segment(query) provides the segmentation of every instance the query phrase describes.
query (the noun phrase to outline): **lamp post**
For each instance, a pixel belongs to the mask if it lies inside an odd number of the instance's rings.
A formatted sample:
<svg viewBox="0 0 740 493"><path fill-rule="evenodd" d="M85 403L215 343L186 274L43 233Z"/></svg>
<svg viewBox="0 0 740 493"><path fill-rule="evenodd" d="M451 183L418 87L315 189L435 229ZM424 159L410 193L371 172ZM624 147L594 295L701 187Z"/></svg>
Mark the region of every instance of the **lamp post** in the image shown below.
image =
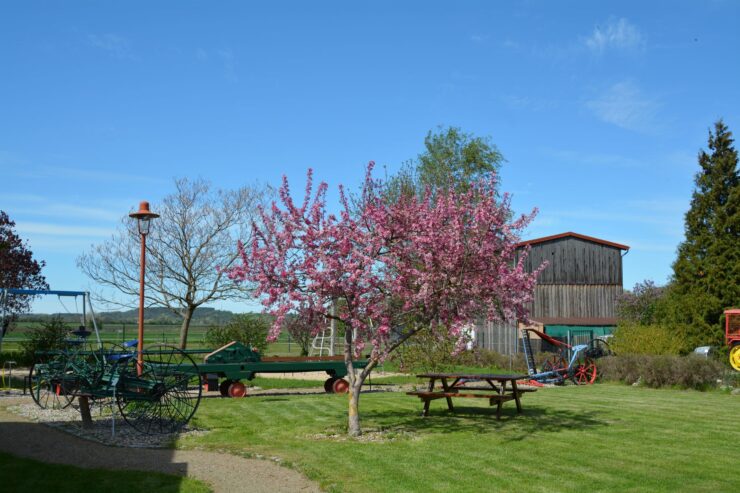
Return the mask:
<svg viewBox="0 0 740 493"><path fill-rule="evenodd" d="M137 219L137 223L138 231L141 237L140 272L140 287L139 302L138 325L137 362L137 374L141 375L143 368L144 319L144 303L146 252L146 237L150 230L150 220L159 217L159 215L151 212L147 201L142 201L139 207L139 211L129 214L130 217Z"/></svg>

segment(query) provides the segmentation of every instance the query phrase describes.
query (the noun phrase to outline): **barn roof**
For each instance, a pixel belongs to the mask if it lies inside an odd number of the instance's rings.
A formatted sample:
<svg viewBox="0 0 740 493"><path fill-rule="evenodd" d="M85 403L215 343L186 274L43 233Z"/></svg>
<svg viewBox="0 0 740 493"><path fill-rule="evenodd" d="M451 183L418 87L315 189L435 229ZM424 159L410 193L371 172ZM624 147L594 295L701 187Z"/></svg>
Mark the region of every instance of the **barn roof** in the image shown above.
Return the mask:
<svg viewBox="0 0 740 493"><path fill-rule="evenodd" d="M520 242L515 246L520 247L537 244L568 237L572 237L591 242L617 248L623 250L629 250L629 246L612 242L605 240L576 233L574 232L566 232L560 234L543 237Z"/></svg>

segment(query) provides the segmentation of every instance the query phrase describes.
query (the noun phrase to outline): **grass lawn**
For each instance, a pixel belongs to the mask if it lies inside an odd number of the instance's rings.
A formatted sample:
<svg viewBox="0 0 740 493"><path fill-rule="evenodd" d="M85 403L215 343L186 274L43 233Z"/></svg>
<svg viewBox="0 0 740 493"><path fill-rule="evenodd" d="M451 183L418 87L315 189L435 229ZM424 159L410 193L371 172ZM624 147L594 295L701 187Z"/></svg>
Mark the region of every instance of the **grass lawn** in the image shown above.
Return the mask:
<svg viewBox="0 0 740 493"><path fill-rule="evenodd" d="M737 491L737 445L740 440L740 397L714 392L645 389L611 384L545 389L523 397L524 414L516 416L514 403L505 403L503 420L496 422L492 409L483 403L456 400L457 414L449 414L443 401L432 402L431 417L420 418L421 402L402 393L375 393L363 395L360 403L364 429L381 440L354 440L345 438L346 395L317 395L258 397L242 399L208 399L202 402L195 419L197 425L212 429L210 434L184 439L179 446L224 449L240 454L259 454L279 457L331 491L427 492L468 491Z"/></svg>
<svg viewBox="0 0 740 493"><path fill-rule="evenodd" d="M203 482L170 475L147 472L119 471L112 471L96 469L86 469L70 466L44 463L7 454L0 452L0 480L2 484L1 490L11 492L53 492L58 493L107 492L148 493L154 492L191 493L205 493L211 491Z"/></svg>

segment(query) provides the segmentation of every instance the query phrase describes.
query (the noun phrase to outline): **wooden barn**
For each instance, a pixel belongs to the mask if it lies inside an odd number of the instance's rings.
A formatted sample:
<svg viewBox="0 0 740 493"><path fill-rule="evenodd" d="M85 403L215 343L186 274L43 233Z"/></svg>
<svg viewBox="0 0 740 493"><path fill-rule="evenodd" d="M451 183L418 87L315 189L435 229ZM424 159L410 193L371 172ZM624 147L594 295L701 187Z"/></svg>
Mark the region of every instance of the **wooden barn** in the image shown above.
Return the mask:
<svg viewBox="0 0 740 493"><path fill-rule="evenodd" d="M533 302L530 308L530 319L537 328L556 338L573 342L610 334L616 326L615 300L623 293L622 258L630 250L628 246L572 232L523 241L517 247L530 250L524 264L530 273L545 261L549 264L539 275ZM481 346L507 354L517 352L517 323L513 321L507 325L489 325L477 329L477 342Z"/></svg>
<svg viewBox="0 0 740 493"><path fill-rule="evenodd" d="M525 263L527 270L532 271L545 260L549 265L540 273L534 295L534 301L530 309L530 317L533 322L544 327L546 333L555 337L565 337L568 331L588 331L594 336L611 334L616 325L615 301L623 293L622 257L630 250L628 246L572 232L560 234L521 242L518 247L523 249L529 247L530 251Z"/></svg>

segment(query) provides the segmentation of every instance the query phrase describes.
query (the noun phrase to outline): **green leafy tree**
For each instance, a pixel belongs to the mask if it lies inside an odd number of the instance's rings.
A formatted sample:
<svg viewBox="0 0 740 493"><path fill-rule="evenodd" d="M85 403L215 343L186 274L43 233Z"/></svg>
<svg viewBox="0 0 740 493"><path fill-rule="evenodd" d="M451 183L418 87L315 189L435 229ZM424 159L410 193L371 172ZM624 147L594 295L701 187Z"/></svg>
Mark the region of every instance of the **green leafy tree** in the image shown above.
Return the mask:
<svg viewBox="0 0 740 493"><path fill-rule="evenodd" d="M264 317L258 314L239 314L234 316L230 322L222 327L214 327L208 330L205 336L206 343L214 347L220 347L233 341L238 341L247 346L255 348L263 355L267 348L267 337L270 324Z"/></svg>
<svg viewBox="0 0 740 493"><path fill-rule="evenodd" d="M63 317L57 315L41 323L40 326L30 331L28 336L25 340L21 342L21 348L25 361L35 361L35 352L58 350L64 348L65 342L69 328L62 318Z"/></svg>
<svg viewBox="0 0 740 493"><path fill-rule="evenodd" d="M667 316L673 323L688 325L688 338L693 345L722 343L723 331L721 321L723 310L737 304L740 300L740 179L738 169L738 154L733 145L732 134L721 119L714 126L714 132L710 131L708 142L709 151L701 150L698 157L700 170L695 177L695 187L690 208L685 217L685 241L679 246L677 259L673 265L674 273L669 293L670 301Z"/></svg>
<svg viewBox="0 0 740 493"><path fill-rule="evenodd" d="M46 263L34 259L33 254L27 245L15 231L15 222L11 220L7 213L0 210L0 288L31 289L43 290L48 288L45 278L40 272ZM3 315L0 327L1 335L5 335L11 324L19 314L29 311L33 297L22 295L10 295L4 300Z"/></svg>
<svg viewBox="0 0 740 493"><path fill-rule="evenodd" d="M652 280L644 280L646 281L636 283L632 291L626 291L617 299L616 308L620 322L626 322L647 325L657 322L656 314L660 309L660 305L663 301L665 288L656 286Z"/></svg>
<svg viewBox="0 0 740 493"><path fill-rule="evenodd" d="M504 160L503 156L488 137L476 137L456 127L439 127L437 132L429 131L424 142L425 150L414 160L406 162L398 173L388 180L387 187L390 199L394 201L400 194L413 194L422 195L428 187L430 190L448 189L451 183L457 192L467 191L472 183L489 174L497 171Z"/></svg>

